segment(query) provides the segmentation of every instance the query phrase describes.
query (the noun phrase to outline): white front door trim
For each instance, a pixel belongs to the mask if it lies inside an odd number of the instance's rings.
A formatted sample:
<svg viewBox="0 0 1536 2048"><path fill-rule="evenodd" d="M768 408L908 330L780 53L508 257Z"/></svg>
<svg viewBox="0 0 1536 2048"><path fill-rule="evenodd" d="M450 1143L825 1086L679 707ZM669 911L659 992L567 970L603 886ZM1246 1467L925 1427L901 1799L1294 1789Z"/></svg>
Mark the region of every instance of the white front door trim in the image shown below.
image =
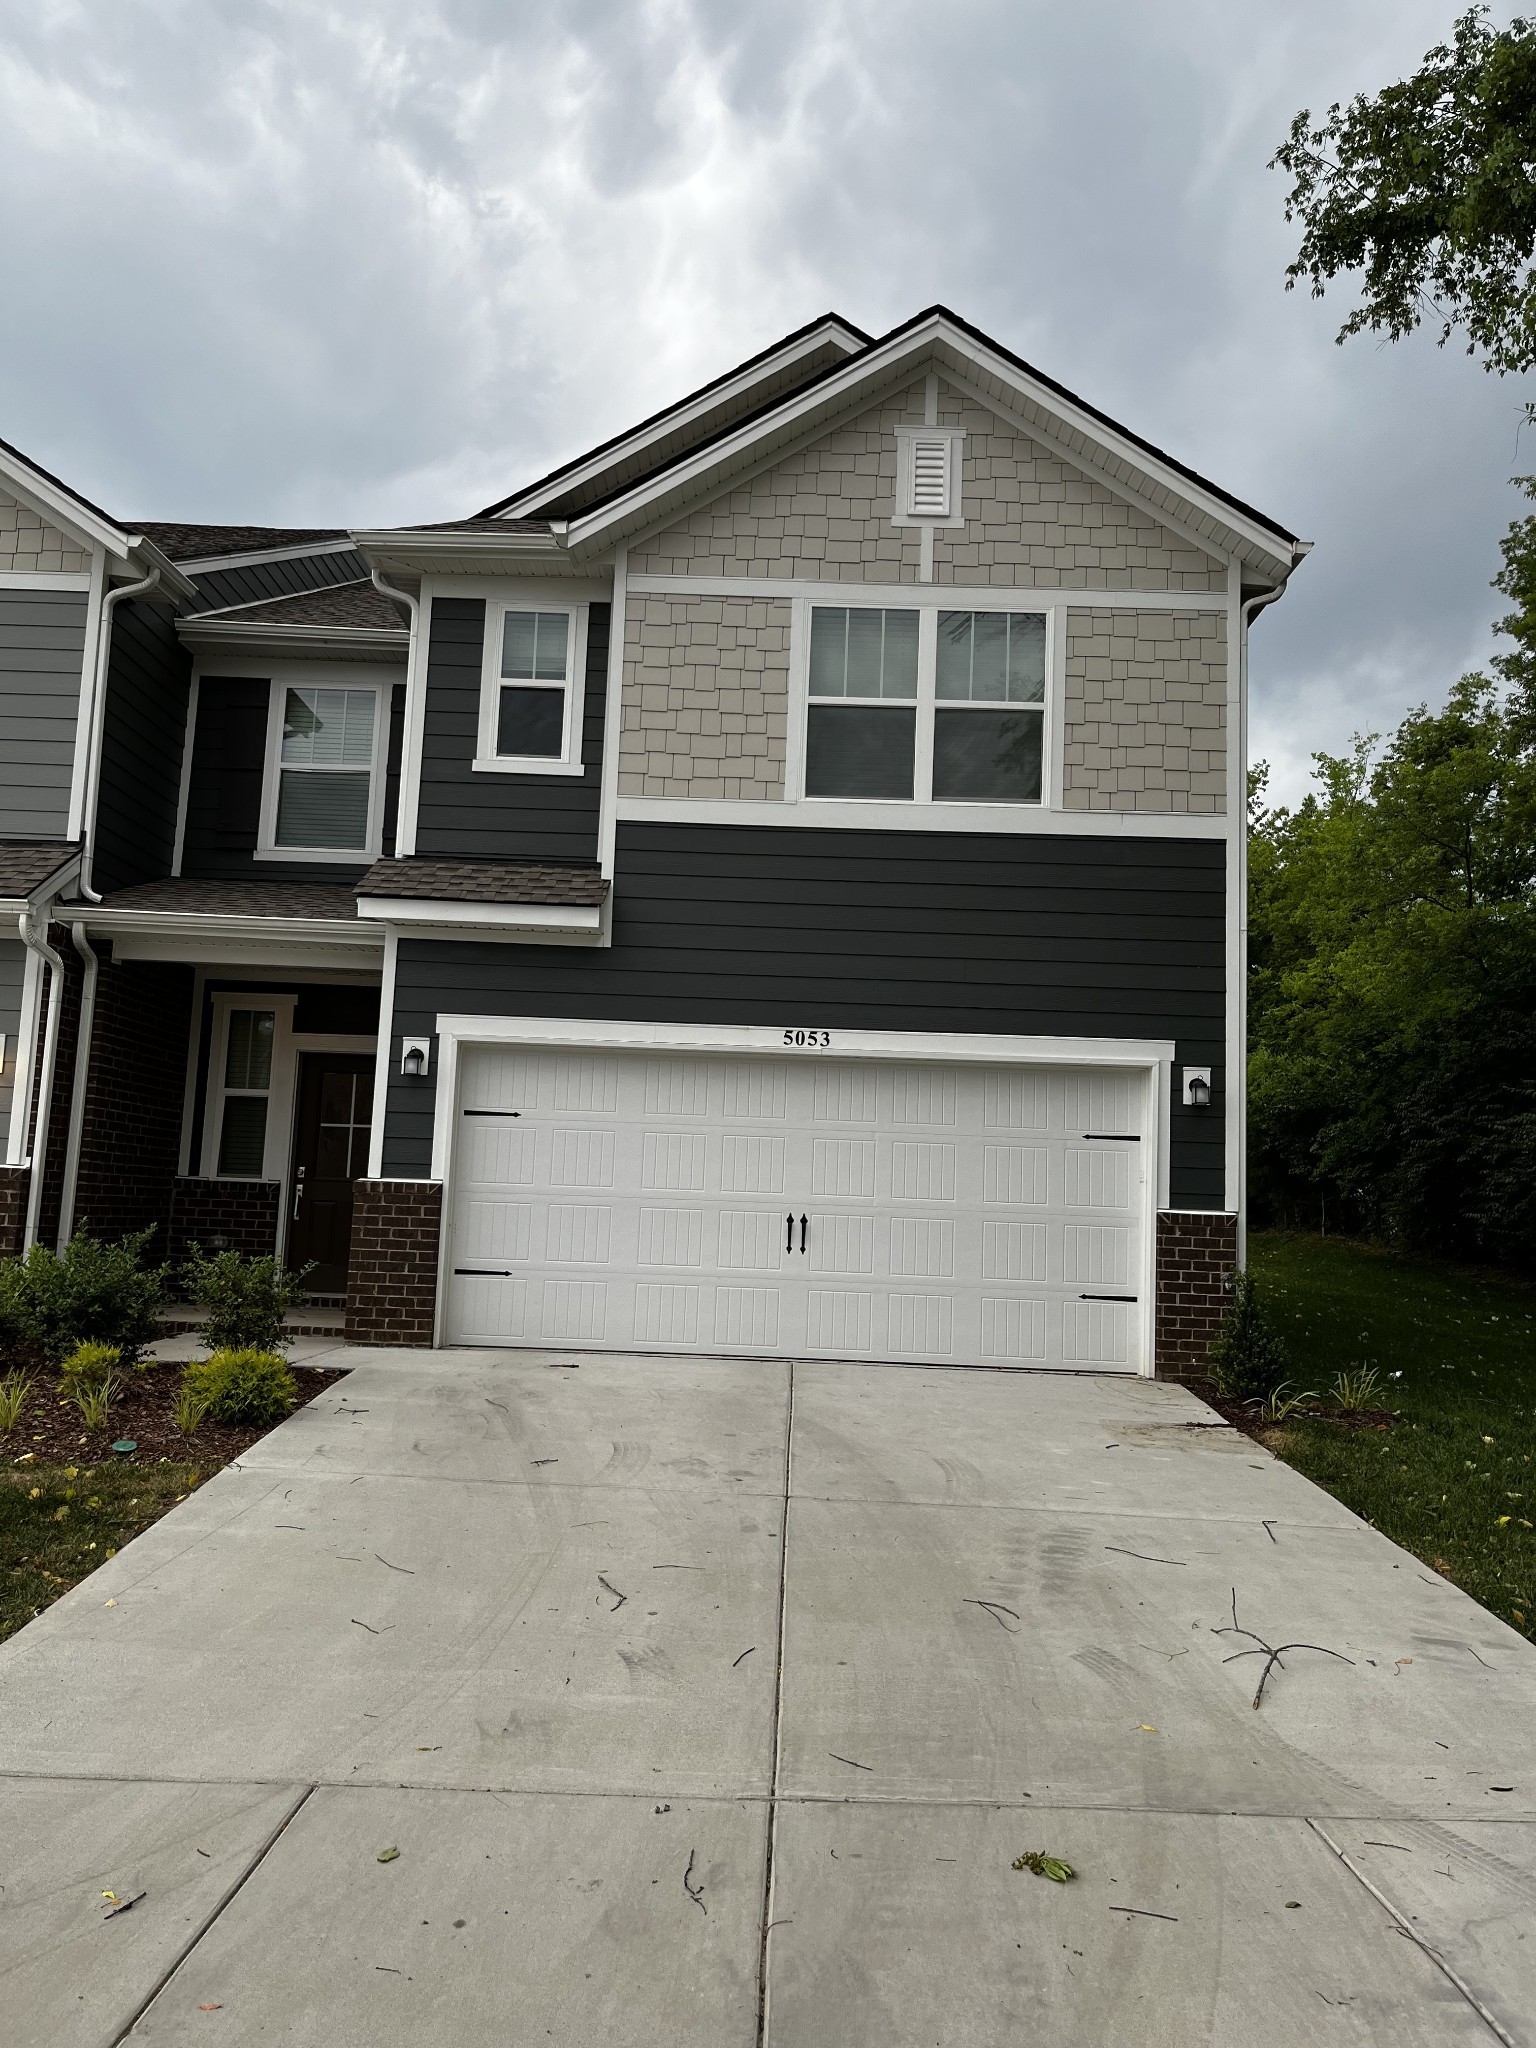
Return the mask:
<svg viewBox="0 0 1536 2048"><path fill-rule="evenodd" d="M1142 1373L1155 1372L1155 1318L1156 1214L1169 1206L1168 1096L1175 1047L1172 1042L1131 1039L915 1032L827 1027L650 1023L641 1021L439 1014L435 1021L438 1044L431 1179L444 1187L445 1217L451 1196L458 1117L460 1050L466 1046L519 1045L528 1047L756 1054L793 1057L958 1063L1138 1068L1147 1075L1145 1143L1156 1167L1143 1182L1151 1197L1144 1220L1140 1293ZM452 1234L446 1226L441 1233L434 1344L443 1344Z"/></svg>

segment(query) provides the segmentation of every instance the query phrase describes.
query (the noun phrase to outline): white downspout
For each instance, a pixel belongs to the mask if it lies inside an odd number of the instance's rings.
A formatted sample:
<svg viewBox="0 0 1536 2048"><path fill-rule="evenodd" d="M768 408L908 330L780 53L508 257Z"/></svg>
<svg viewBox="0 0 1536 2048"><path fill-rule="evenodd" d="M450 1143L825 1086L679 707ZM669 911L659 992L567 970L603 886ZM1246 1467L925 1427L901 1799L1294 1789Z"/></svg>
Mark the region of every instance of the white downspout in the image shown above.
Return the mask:
<svg viewBox="0 0 1536 2048"><path fill-rule="evenodd" d="M418 597L387 582L376 567L371 572L371 583L385 596L402 603L408 608L410 622L406 670L406 701L403 721L399 786L395 825L395 855L402 858L414 852L420 761L419 739L413 746L414 718L417 699L424 689L424 680L418 676L420 605Z"/></svg>
<svg viewBox="0 0 1536 2048"><path fill-rule="evenodd" d="M75 920L71 926L73 946L85 965L81 996L57 1246L62 1254L70 1240L74 1225L76 1197L82 1142L99 966L99 958L87 939L85 923Z"/></svg>
<svg viewBox="0 0 1536 2048"><path fill-rule="evenodd" d="M160 583L161 571L156 567L140 582L107 591L101 606L89 717L89 731L82 817L84 848L79 883L80 892L88 902L99 903L102 899L92 884L97 802L113 614L118 603L143 596Z"/></svg>
<svg viewBox="0 0 1536 2048"><path fill-rule="evenodd" d="M47 941L48 912L52 898L39 905L29 902L18 918L19 933L24 945L50 969L43 1053L38 1077L37 1118L30 1158L31 1162L22 1249L26 1253L37 1242L44 1182L51 1104L65 976L62 959ZM38 926L39 908L43 922Z"/></svg>

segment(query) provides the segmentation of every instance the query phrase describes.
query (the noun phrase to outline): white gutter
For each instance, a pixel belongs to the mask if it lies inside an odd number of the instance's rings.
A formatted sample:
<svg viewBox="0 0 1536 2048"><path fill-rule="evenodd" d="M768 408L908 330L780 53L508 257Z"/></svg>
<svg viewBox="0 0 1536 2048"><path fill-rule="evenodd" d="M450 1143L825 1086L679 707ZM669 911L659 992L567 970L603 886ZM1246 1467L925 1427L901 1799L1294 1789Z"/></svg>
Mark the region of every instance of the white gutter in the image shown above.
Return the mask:
<svg viewBox="0 0 1536 2048"><path fill-rule="evenodd" d="M95 1004L100 960L88 940L84 923L76 919L72 925L72 942L85 966L80 1005L57 1246L63 1253L72 1236L93 1032Z"/></svg>
<svg viewBox="0 0 1536 2048"><path fill-rule="evenodd" d="M17 922L23 945L49 968L44 1045L38 1081L36 1125L31 1146L28 1196L22 1243L23 1254L37 1242L45 1173L52 1094L64 987L63 961L47 940L48 913L54 897L45 893L40 899L29 899Z"/></svg>
<svg viewBox="0 0 1536 2048"><path fill-rule="evenodd" d="M107 591L101 604L89 715L89 732L82 817L83 852L79 886L82 895L93 904L103 900L91 885L100 774L101 744L104 723L107 675L110 659L113 614L118 603L144 595L160 583L162 570L154 567L143 581Z"/></svg>

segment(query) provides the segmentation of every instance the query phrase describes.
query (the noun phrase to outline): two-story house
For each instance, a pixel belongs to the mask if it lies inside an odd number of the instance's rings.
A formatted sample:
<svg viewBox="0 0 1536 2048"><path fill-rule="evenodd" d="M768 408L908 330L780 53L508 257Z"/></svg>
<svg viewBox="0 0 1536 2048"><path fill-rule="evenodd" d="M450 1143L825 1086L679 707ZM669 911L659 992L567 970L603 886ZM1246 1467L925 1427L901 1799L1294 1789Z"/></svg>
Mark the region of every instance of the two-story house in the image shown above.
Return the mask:
<svg viewBox="0 0 1536 2048"><path fill-rule="evenodd" d="M1281 594L1306 545L939 307L875 339L831 315L473 518L404 529L289 531L114 521L14 451L0 449L0 885L14 940L0 939L0 1248L157 1224L169 1255L195 1240L313 1260L352 1337L402 1344L524 1344L1176 1373L1199 1369L1242 1241L1245 655L1250 620Z"/></svg>

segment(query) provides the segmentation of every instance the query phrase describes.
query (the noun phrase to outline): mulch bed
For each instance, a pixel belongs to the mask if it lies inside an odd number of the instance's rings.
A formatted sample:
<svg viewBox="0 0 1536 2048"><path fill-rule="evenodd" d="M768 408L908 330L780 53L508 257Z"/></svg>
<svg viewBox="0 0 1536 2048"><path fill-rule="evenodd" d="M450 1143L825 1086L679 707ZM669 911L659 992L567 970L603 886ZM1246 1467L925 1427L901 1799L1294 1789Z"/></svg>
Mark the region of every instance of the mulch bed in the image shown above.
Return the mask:
<svg viewBox="0 0 1536 2048"><path fill-rule="evenodd" d="M1261 1444L1276 1429L1286 1425L1263 1420L1257 1410L1224 1397L1209 1379L1183 1383L1231 1425ZM1369 1430L1384 1434L1400 1419L1394 1411L1367 1409L1351 1411L1320 1406L1296 1411L1297 1418L1321 1421L1347 1431Z"/></svg>
<svg viewBox="0 0 1536 2048"><path fill-rule="evenodd" d="M112 1404L106 1428L88 1431L73 1400L60 1392L52 1374L40 1374L27 1407L15 1429L0 1433L0 1463L153 1463L167 1459L212 1469L229 1461L269 1432L272 1425L228 1425L205 1419L190 1436L175 1426L173 1408L182 1373L180 1365L165 1363L133 1371ZM300 1407L345 1376L344 1371L297 1365L292 1368ZM123 1439L135 1443L134 1452L113 1454L112 1444Z"/></svg>

